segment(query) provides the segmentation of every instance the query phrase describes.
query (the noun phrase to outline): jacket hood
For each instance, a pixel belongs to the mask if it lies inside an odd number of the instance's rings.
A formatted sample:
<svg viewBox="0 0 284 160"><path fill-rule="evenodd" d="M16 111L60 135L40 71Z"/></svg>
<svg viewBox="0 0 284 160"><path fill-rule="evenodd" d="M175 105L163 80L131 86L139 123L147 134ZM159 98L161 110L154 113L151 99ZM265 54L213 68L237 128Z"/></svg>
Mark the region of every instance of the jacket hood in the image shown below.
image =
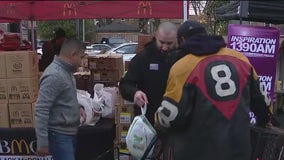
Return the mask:
<svg viewBox="0 0 284 160"><path fill-rule="evenodd" d="M183 43L179 47L187 52L198 56L212 54L218 52L221 48L226 47L226 44L222 36L208 35L196 35L189 38Z"/></svg>

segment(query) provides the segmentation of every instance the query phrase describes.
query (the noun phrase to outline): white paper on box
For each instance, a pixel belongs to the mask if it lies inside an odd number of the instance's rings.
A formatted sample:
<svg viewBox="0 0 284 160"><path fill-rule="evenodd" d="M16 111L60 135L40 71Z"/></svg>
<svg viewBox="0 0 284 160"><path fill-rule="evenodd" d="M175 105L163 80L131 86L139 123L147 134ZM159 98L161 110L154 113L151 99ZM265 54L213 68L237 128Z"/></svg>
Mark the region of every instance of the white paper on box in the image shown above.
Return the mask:
<svg viewBox="0 0 284 160"><path fill-rule="evenodd" d="M131 122L131 113L123 112L121 112L120 115L120 123L123 124L130 124Z"/></svg>

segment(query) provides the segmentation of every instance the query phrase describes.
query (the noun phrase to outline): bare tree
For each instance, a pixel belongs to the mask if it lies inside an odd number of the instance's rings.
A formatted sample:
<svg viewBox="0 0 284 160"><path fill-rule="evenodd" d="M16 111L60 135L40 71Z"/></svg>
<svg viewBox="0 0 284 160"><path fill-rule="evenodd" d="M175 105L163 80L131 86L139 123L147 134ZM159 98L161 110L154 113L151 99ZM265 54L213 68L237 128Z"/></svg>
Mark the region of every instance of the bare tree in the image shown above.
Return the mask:
<svg viewBox="0 0 284 160"><path fill-rule="evenodd" d="M214 0L216 1L209 0L205 1L201 1L193 0L195 1L190 1L190 5L192 10L193 10L195 15L195 19L206 26L207 31L212 34L225 35L227 30L227 22L223 21L224 22L218 22L217 24L215 16L216 14L215 12L216 8L224 4L229 2L229 0L223 1L225 0Z"/></svg>

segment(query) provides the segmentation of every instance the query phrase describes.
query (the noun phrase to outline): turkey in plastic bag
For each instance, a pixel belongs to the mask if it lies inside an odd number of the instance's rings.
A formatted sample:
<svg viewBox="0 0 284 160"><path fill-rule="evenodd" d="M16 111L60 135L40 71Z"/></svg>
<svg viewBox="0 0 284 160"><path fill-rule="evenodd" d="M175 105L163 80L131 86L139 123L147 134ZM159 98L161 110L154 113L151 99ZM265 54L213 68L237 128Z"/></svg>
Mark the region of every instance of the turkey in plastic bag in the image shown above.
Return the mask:
<svg viewBox="0 0 284 160"><path fill-rule="evenodd" d="M138 159L141 159L143 156L146 150L150 144L152 140L157 134L155 130L145 116L146 110L147 110L147 106L146 105L143 107L141 107L141 110L142 114L138 116L136 116L131 124L126 137L126 141L127 147L129 151L132 156ZM148 157L150 157L152 155L154 146L153 148L153 145L151 149L147 156Z"/></svg>

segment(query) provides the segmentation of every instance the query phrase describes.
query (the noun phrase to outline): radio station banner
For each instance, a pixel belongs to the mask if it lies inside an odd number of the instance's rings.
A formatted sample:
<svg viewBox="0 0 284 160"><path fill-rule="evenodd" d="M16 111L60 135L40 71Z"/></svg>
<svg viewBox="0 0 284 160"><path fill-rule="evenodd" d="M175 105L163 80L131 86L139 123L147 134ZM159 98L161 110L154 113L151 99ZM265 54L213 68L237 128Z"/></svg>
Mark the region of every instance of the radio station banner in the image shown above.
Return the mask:
<svg viewBox="0 0 284 160"><path fill-rule="evenodd" d="M227 47L238 51L244 54L249 60L254 67L259 77L261 83L264 88L268 93L272 99L273 98L275 81L276 68L277 58L279 46L279 41L280 33L279 29L271 27L257 26L239 25L233 24L229 24L228 28Z"/></svg>

